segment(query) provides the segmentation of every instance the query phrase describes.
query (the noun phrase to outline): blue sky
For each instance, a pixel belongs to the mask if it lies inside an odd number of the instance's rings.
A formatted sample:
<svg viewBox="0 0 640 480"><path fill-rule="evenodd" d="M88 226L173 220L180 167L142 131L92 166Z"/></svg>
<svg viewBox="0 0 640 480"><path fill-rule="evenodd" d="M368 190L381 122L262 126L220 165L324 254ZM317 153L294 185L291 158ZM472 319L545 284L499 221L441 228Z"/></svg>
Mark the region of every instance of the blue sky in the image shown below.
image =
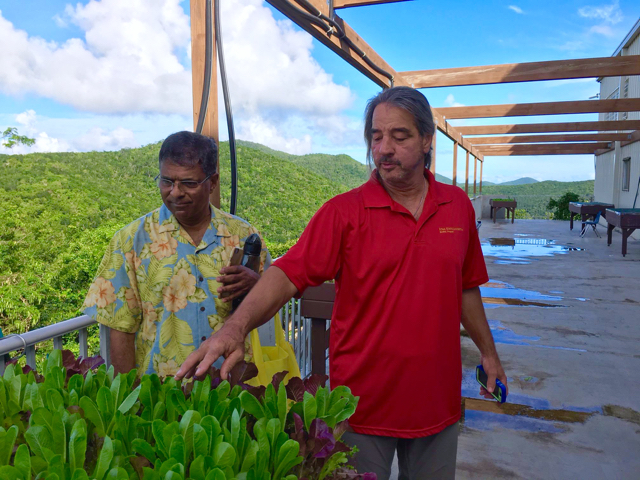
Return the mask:
<svg viewBox="0 0 640 480"><path fill-rule="evenodd" d="M0 44L7 46L0 53L0 128L11 126L37 140L36 147L20 147L16 152L111 150L157 142L173 131L192 128L188 0L97 0L69 3L62 0L0 0ZM378 87L261 0L225 0L222 5L223 36L237 136L292 153L346 153L363 162L365 155L362 137L362 113L367 100L379 91ZM609 56L640 16L639 1L602 1L434 2L418 1L345 9L337 11L396 71ZM427 89L422 90L434 107L588 99L600 91L597 81L581 80ZM593 178L593 155L534 157L488 157L484 169L485 180L504 181L524 176L567 181ZM598 115L576 115L452 121L457 124L581 121L596 120ZM452 143L440 134L437 143L438 173L452 176ZM458 176L464 176L464 157L460 151ZM222 114L220 128L222 139L227 139Z"/></svg>

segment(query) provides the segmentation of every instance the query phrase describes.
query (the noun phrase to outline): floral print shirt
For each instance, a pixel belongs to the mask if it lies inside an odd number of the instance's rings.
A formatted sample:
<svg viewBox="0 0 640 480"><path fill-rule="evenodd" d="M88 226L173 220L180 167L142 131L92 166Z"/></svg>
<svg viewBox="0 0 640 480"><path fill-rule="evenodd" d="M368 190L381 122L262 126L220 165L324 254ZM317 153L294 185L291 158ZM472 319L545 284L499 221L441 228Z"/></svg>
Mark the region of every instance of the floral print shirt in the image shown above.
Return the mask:
<svg viewBox="0 0 640 480"><path fill-rule="evenodd" d="M211 223L197 247L165 205L118 230L110 242L83 305L84 313L110 328L129 333L135 333L136 366L140 375L154 372L161 376L174 375L189 354L214 332L220 329L231 310L231 302L222 302L218 297L217 289L221 284L216 281L220 269L226 266L235 247L243 247L246 237L258 231L244 220L211 206ZM260 270L262 274L268 254L263 242ZM247 340L245 360L251 360L251 348Z"/></svg>

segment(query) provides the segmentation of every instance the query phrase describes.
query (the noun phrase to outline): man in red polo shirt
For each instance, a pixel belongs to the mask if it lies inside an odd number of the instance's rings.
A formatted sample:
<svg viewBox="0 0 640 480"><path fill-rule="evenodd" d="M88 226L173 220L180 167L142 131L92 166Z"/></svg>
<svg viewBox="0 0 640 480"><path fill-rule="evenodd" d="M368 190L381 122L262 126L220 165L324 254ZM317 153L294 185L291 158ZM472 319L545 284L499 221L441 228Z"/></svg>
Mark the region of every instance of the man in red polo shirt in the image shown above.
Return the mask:
<svg viewBox="0 0 640 480"><path fill-rule="evenodd" d="M349 423L355 432L344 435L346 441L359 447L355 465L360 472L377 472L379 480L388 478L395 451L398 455L401 478L454 478L457 446L457 423L460 417L461 378L460 321L480 350L482 363L489 378L489 391L495 387L495 378L507 383L484 312L479 288L488 278L475 224L475 212L466 194L457 187L438 183L429 171L432 139L435 129L428 101L419 91L403 86L383 91L369 102L365 117L365 135L369 158L376 166L368 183L328 201L313 217L297 244L270 268L223 327L186 360L176 377L203 373L221 354L227 358L222 368L223 378L243 355L244 339L250 330L265 322L294 295L301 295L307 287L336 279L336 298L331 322L330 367L331 386L347 385L361 400ZM480 394L492 398L483 388Z"/></svg>

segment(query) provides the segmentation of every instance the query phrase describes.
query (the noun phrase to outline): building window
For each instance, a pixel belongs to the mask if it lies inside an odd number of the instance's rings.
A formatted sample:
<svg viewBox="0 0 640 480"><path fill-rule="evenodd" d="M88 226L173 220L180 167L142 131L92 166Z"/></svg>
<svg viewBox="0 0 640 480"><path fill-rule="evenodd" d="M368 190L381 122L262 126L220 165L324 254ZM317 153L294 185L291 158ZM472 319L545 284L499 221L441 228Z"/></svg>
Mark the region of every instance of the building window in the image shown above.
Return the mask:
<svg viewBox="0 0 640 480"><path fill-rule="evenodd" d="M623 98L628 98L629 94L629 77L626 77L623 88ZM628 118L628 112L622 112L621 115L621 119L623 120L627 120Z"/></svg>
<svg viewBox="0 0 640 480"><path fill-rule="evenodd" d="M619 119L618 114L618 112L606 112L605 115L604 120L607 121L616 121ZM620 89L616 88L613 93L612 93L606 98L609 99L619 99Z"/></svg>
<svg viewBox="0 0 640 480"><path fill-rule="evenodd" d="M628 157L623 159L622 164L622 191L629 191L630 185L630 157Z"/></svg>

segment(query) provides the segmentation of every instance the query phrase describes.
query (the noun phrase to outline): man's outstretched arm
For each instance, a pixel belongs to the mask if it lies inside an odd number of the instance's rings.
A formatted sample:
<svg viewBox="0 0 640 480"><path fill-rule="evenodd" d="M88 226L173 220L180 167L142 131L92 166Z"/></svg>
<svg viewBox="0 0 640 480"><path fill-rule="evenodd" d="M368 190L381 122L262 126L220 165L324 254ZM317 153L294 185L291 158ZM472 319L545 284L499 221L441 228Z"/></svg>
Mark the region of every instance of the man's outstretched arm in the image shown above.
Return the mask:
<svg viewBox="0 0 640 480"><path fill-rule="evenodd" d="M493 398L490 394L495 388L495 381L498 377L508 390L506 375L500 362L491 331L486 318L479 287L476 287L462 291L462 325L481 352L481 362L488 377L487 386L489 392L482 387L480 393L486 398Z"/></svg>
<svg viewBox="0 0 640 480"><path fill-rule="evenodd" d="M201 377L220 356L224 356L225 360L221 368L221 377L226 378L235 364L244 358L244 341L249 332L268 321L289 299L297 293L297 289L282 270L274 266L265 271L262 277L251 290L235 312L228 318L221 329L200 345L198 349L190 354L175 375L176 380L191 376Z"/></svg>

